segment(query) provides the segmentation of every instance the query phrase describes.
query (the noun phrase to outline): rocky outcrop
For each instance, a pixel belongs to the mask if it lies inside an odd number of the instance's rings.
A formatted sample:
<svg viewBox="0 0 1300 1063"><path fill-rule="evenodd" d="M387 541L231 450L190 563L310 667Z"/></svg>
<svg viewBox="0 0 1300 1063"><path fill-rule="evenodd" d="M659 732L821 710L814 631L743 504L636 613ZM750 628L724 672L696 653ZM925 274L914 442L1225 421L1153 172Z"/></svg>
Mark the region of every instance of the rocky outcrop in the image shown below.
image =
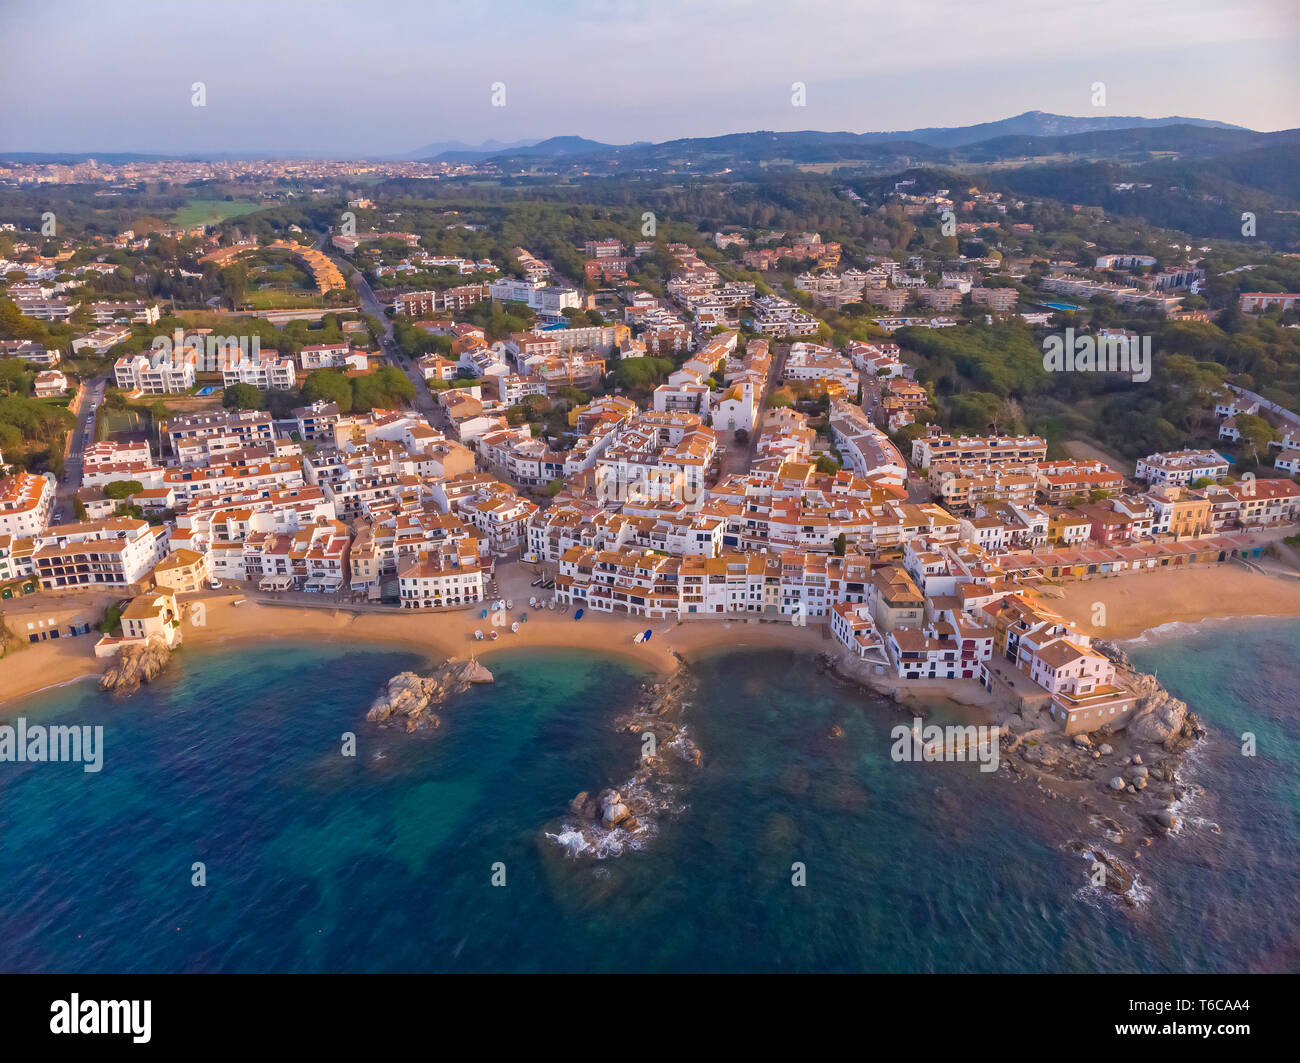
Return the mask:
<svg viewBox="0 0 1300 1063"><path fill-rule="evenodd" d="M412 672L403 672L389 680L386 690L374 703L365 718L382 726L399 726L408 732L437 729L442 721L435 711L449 698L465 691L473 684L494 682L492 674L474 659L466 660L452 657L448 659L428 677Z"/></svg>
<svg viewBox="0 0 1300 1063"><path fill-rule="evenodd" d="M621 795L618 791L612 789L604 791L599 800L602 825L609 829L623 824L626 830L634 830L636 821L629 807L624 803Z"/></svg>
<svg viewBox="0 0 1300 1063"><path fill-rule="evenodd" d="M1134 740L1165 745L1181 733L1188 713L1186 704L1168 693L1152 675L1134 674L1132 688L1140 696L1137 705L1127 725L1128 734Z"/></svg>
<svg viewBox="0 0 1300 1063"><path fill-rule="evenodd" d="M687 766L701 766L703 756L679 720L696 685L684 666L668 681L644 685L638 706L614 718L613 730L639 736L640 760L635 772L615 788L606 788L593 797L589 790L577 794L569 804L568 814L543 833L575 856L589 856L600 859L639 847L656 832L659 816L683 809L678 796Z"/></svg>
<svg viewBox="0 0 1300 1063"><path fill-rule="evenodd" d="M1097 876L1108 891L1122 897L1131 904L1136 902L1133 890L1135 877L1132 871L1108 852L1076 840L1072 845L1075 850L1093 860L1094 876L1098 870L1102 873Z"/></svg>
<svg viewBox="0 0 1300 1063"><path fill-rule="evenodd" d="M125 696L135 693L142 684L152 681L165 670L170 661L171 651L162 639L155 637L147 643L126 647L119 651L102 676L99 685L101 690Z"/></svg>

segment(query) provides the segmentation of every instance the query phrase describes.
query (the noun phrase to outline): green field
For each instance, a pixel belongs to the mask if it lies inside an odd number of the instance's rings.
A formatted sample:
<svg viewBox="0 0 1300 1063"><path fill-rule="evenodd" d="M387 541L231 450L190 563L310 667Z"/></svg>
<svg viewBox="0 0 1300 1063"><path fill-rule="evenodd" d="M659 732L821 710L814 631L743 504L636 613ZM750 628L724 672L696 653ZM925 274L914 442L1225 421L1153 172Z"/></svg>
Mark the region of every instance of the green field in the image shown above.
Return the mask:
<svg viewBox="0 0 1300 1063"><path fill-rule="evenodd" d="M186 228L201 225L215 224L228 218L237 217L263 209L263 204L255 202L200 199L192 199L186 205L175 212L172 217L172 222L179 227Z"/></svg>
<svg viewBox="0 0 1300 1063"><path fill-rule="evenodd" d="M97 416L96 433L96 439L101 440L117 434L138 431L142 425L142 418L136 411L129 409L120 410L102 406Z"/></svg>

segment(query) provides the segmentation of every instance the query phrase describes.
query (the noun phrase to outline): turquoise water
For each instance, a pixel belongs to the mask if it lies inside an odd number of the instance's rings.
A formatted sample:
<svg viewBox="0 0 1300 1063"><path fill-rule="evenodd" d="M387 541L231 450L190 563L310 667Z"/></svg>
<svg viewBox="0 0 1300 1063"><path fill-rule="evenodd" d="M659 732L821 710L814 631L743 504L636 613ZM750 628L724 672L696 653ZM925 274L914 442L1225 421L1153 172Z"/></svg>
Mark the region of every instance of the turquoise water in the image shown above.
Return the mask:
<svg viewBox="0 0 1300 1063"><path fill-rule="evenodd" d="M964 764L894 764L888 750L899 710L820 677L809 659L792 653L747 651L714 655L699 663L700 691L686 719L706 758L685 792L686 811L665 820L646 848L602 861L574 859L547 837L574 794L624 780L639 754L639 740L608 727L644 678L622 662L586 653L518 652L492 658L496 686L474 689L444 711L442 730L428 737L381 732L363 722L365 707L391 673L423 663L413 655L337 645L181 653L166 678L128 701L112 701L84 683L44 694L22 706L28 721L105 724L105 769L94 776L73 765L0 765L0 970L56 971L976 971L1294 969L1300 959L1299 734L1290 670L1300 653L1298 622L1225 636L1224 629L1139 649L1141 662L1205 715L1215 734L1194 772L1217 796L1198 799L1183 836L1154 844L1136 863L1149 900L1133 910L1085 886L1089 864L1065 845L1082 830L1076 810ZM1244 764L1232 735L1254 728L1261 755ZM358 757L339 756L344 731L357 733ZM194 861L206 864L207 886L190 885ZM807 886L791 885L793 863L805 865ZM506 886L491 885L495 864L505 864Z"/></svg>

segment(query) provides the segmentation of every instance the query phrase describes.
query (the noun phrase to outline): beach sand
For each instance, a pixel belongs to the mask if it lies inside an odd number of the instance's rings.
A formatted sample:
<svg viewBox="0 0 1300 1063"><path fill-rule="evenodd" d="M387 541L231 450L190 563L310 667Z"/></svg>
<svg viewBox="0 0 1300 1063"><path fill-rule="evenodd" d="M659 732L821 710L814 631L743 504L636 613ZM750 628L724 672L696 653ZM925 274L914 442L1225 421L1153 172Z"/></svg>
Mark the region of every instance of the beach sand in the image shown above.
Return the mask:
<svg viewBox="0 0 1300 1063"><path fill-rule="evenodd" d="M432 664L448 657L477 655L490 667L493 656L513 650L558 647L614 654L658 674L670 674L678 666L674 651L688 658L715 651L748 647L781 647L819 651L837 648L821 622L798 628L787 622L750 623L743 620L636 620L589 613L575 622L572 609L566 613L527 608L526 598L508 615L511 622L527 611L528 618L515 633L501 626L497 642L474 640L474 630L482 630L486 637L493 629L491 618L480 618L480 609L439 613L423 610L361 614L337 609L264 604L237 594L203 597L201 613L190 601L183 629L183 649L200 649L239 644L263 644L275 640L394 646L426 655ZM34 692L80 678L101 675L107 662L93 657L94 635L27 645L0 660L0 706L8 705ZM633 643L633 636L649 627L654 633L650 642Z"/></svg>
<svg viewBox="0 0 1300 1063"><path fill-rule="evenodd" d="M1259 573L1234 564L1226 563L1182 568L1167 568L1040 588L1048 605L1089 635L1112 641L1134 638L1154 628L1171 623L1197 623L1208 619L1262 616L1300 616L1300 580Z"/></svg>
<svg viewBox="0 0 1300 1063"><path fill-rule="evenodd" d="M502 593L516 593L511 622L526 610L528 617L515 634L503 627L496 642L474 640L474 630L492 631L491 617L480 618L480 609L452 612L415 611L351 612L345 609L265 604L238 594L203 595L201 618L191 601L183 629L184 647L198 649L275 640L394 646L424 654L432 664L448 657L477 655L490 667L493 656L512 650L559 647L615 654L657 674L670 674L677 666L676 652L688 659L726 650L767 647L838 653L840 648L820 621L797 627L785 621L632 619L589 613L576 622L572 614L527 607L527 580L514 591L520 573L509 573ZM1111 640L1129 639L1169 622L1194 623L1213 618L1300 615L1300 580L1262 574L1229 564L1136 573L1040 588L1049 605L1090 635ZM0 715L35 691L102 674L107 662L93 657L94 635L26 645L0 659ZM974 684L928 684L888 680L871 684L917 703L943 697L978 706L984 702ZM650 642L632 643L633 635L648 628L655 632Z"/></svg>

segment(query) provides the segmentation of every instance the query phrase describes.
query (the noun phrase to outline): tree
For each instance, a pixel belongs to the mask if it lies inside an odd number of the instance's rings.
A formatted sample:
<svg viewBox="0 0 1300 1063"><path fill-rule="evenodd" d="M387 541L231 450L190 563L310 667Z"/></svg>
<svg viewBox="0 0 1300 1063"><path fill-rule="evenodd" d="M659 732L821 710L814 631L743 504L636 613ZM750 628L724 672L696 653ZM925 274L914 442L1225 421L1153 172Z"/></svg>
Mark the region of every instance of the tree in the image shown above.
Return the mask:
<svg viewBox="0 0 1300 1063"><path fill-rule="evenodd" d="M310 404L319 401L337 404L340 414L348 413L352 411L353 391L351 383L342 373L333 370L319 369L309 373L302 386L301 397L304 404Z"/></svg>
<svg viewBox="0 0 1300 1063"><path fill-rule="evenodd" d="M1258 458L1260 452L1266 450L1269 443L1281 438L1276 429L1264 419L1256 415L1242 413L1235 416L1236 427L1242 438L1243 442L1249 445L1254 456Z"/></svg>
<svg viewBox="0 0 1300 1063"><path fill-rule="evenodd" d="M101 633L109 635L119 627L121 619L121 610L118 606L114 605L107 608L103 618L98 626Z"/></svg>
<svg viewBox="0 0 1300 1063"><path fill-rule="evenodd" d="M232 410L246 409L251 410L258 410L263 408L265 404L265 397L262 392L250 384L238 383L224 389L222 404L225 409Z"/></svg>
<svg viewBox="0 0 1300 1063"><path fill-rule="evenodd" d="M103 491L106 497L115 500L123 500L134 494L143 491L143 485L140 481L128 480L115 480L104 484Z"/></svg>
<svg viewBox="0 0 1300 1063"><path fill-rule="evenodd" d="M834 541L834 555L841 557L845 556L847 545L847 539L845 533L840 533Z"/></svg>

